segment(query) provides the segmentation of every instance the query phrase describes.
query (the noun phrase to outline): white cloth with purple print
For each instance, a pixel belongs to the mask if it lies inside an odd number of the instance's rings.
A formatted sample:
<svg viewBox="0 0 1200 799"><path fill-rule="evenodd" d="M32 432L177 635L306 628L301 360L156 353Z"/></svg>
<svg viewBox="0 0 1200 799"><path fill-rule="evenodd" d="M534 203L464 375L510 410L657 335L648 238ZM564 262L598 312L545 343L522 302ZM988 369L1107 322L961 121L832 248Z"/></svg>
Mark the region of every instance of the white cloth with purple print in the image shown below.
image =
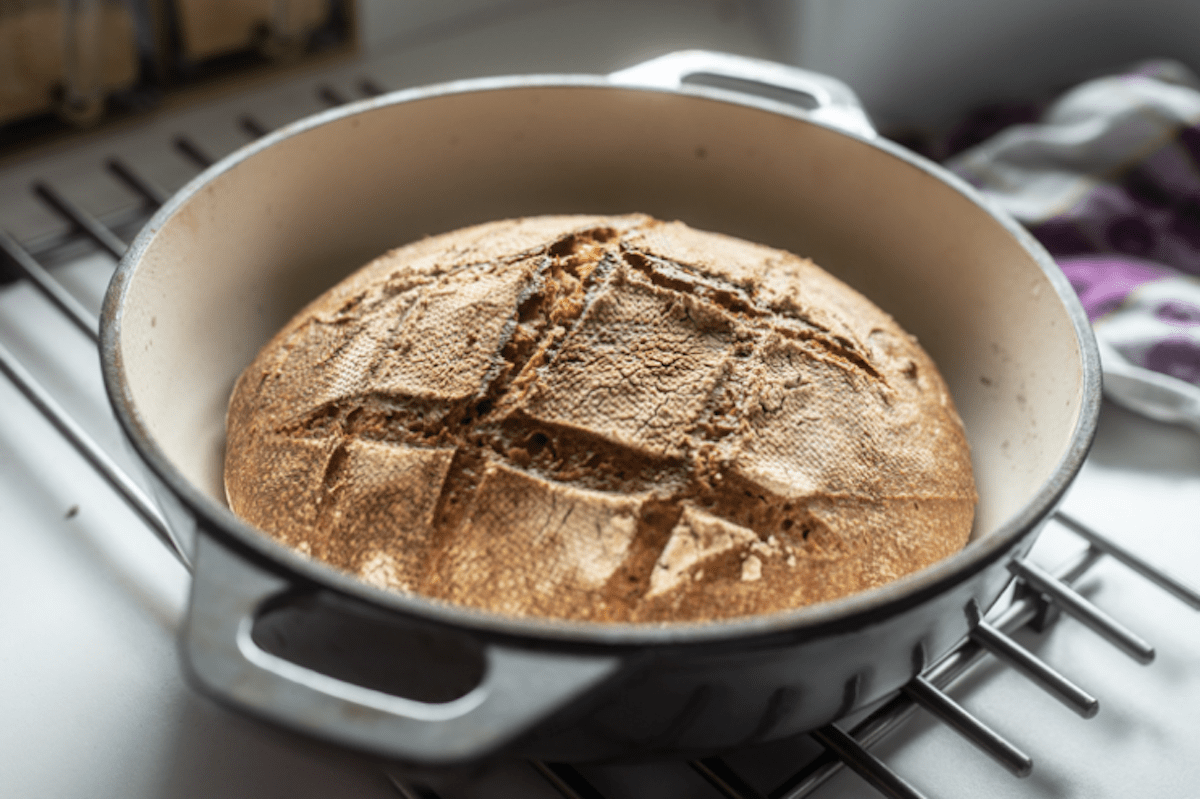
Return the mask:
<svg viewBox="0 0 1200 799"><path fill-rule="evenodd" d="M950 160L947 165L1029 228L1053 255L1076 290L1094 328L1101 350L1107 397L1159 420L1187 423L1200 431L1200 79L1176 62L1154 60L1124 74L1088 81L1067 92L1048 108L1039 123L1012 126Z"/></svg>

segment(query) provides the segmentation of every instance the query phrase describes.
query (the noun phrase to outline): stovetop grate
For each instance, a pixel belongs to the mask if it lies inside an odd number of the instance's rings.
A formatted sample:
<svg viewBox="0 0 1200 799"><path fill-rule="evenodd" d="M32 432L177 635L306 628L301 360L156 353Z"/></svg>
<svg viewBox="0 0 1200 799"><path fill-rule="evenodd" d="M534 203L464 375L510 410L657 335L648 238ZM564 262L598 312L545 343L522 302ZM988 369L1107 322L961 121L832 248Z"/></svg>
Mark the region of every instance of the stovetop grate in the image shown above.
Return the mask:
<svg viewBox="0 0 1200 799"><path fill-rule="evenodd" d="M796 799L809 796L841 769L848 766L885 796L895 799L919 799L923 794L870 752L869 748L905 723L919 707L952 728L1019 778L1032 773L1033 759L982 722L946 693L990 653L1086 719L1097 713L1099 701L1010 637L1023 626L1042 632L1065 611L1141 664L1151 663L1155 653L1151 645L1071 588L1100 560L1109 556L1196 609L1200 609L1200 593L1065 513L1057 511L1051 519L1087 542L1087 548L1051 573L1026 558L1012 561L1014 585L1008 602L985 617L979 608L968 608L973 626L970 636L954 651L922 671L892 699L847 730L833 723L810 734L823 750L766 793L755 788L722 757L707 757L687 763L721 796L731 799ZM0 230L0 249L13 269L0 275L0 283L25 278L94 343L98 340L98 320L42 264L64 260L61 254L87 241L120 260L128 245L123 236L140 228L170 195L124 160L114 157L105 162L108 173L142 200L140 206L97 218L47 182L34 182L30 192L70 226L68 230L23 243ZM145 493L1 344L0 370L131 506L162 542L190 569L188 554ZM546 782L567 799L604 799L578 769L567 764L529 761ZM177 154L202 170L217 160L184 133L171 141ZM399 795L414 799L438 799L434 789L387 774ZM332 85L318 85L316 95L329 108L344 104L349 100ZM238 127L252 139L270 132L254 115L242 114ZM356 83L357 90L367 98L384 92L377 81L365 76Z"/></svg>

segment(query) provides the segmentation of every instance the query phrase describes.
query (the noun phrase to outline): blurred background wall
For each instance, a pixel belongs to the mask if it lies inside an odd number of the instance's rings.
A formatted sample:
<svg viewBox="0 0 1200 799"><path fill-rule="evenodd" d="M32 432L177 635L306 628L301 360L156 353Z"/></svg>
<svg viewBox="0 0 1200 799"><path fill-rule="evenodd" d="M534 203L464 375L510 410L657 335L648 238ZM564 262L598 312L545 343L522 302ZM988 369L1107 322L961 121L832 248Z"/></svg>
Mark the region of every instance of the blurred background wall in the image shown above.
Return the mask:
<svg viewBox="0 0 1200 799"><path fill-rule="evenodd" d="M1083 78L1153 56L1178 59L1200 72L1198 0L809 0L279 0L0 0L0 125L39 116L60 125L81 126L155 106L163 94L200 83L213 86L239 73L305 63L337 52L406 59L406 85L503 72L604 72L675 49L708 47L792 63L838 76L856 89L876 122L886 130L944 128L980 102L1040 99ZM37 135L50 123L21 128L16 136Z"/></svg>
<svg viewBox="0 0 1200 799"><path fill-rule="evenodd" d="M1195 0L877 0L790 0L766 3L772 33L783 60L837 76L854 87L876 120L884 124L945 125L962 115L973 103L1039 97L1104 71L1150 57L1173 57L1200 73L1200 3Z"/></svg>

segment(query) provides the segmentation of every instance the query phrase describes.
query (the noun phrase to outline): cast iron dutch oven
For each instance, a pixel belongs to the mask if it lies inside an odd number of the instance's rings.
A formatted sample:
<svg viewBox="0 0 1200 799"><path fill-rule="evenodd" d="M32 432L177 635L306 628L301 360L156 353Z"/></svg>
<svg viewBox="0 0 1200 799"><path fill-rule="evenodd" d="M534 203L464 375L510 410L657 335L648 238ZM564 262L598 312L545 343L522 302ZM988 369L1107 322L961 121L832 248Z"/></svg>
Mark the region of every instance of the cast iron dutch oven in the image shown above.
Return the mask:
<svg viewBox="0 0 1200 799"><path fill-rule="evenodd" d="M505 751L572 760L656 753L713 752L809 730L881 701L969 634L969 606L990 607L1012 578L1007 563L1026 550L1084 460L1099 413L1099 370L1095 343L1070 287L1045 252L1017 225L948 172L876 136L850 89L821 75L716 53L684 51L606 77L559 75L470 80L386 95L306 118L229 155L179 192L142 231L112 280L103 311L103 371L119 420L150 474L172 527L194 547L194 583L182 641L183 659L197 687L226 704L323 739L420 764L449 764ZM369 258L404 242L478 222L526 215L637 212L782 248L814 259L890 312L933 356L951 387L971 443L980 499L972 540L962 553L887 586L829 603L764 616L661 626L607 625L506 617L376 589L285 548L232 514L224 502L221 473L225 407L234 380L268 338L309 300ZM802 106L729 88L738 81L802 98Z"/></svg>

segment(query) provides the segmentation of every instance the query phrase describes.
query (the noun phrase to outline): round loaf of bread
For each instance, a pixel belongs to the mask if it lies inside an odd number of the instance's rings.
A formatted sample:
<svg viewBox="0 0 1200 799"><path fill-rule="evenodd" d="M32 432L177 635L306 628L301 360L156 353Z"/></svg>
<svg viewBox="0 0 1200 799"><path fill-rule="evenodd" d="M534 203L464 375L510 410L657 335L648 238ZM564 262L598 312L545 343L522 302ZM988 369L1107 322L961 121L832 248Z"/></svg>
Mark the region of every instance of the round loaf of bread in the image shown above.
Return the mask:
<svg viewBox="0 0 1200 799"><path fill-rule="evenodd" d="M929 357L888 315L810 261L778 250L640 215L539 217L489 223L422 240L374 260L312 303L272 339L237 381L228 410L225 484L233 511L286 544L379 586L512 615L629 622L693 621L781 611L879 586L956 552L968 540L976 499L966 438L948 390Z"/></svg>

